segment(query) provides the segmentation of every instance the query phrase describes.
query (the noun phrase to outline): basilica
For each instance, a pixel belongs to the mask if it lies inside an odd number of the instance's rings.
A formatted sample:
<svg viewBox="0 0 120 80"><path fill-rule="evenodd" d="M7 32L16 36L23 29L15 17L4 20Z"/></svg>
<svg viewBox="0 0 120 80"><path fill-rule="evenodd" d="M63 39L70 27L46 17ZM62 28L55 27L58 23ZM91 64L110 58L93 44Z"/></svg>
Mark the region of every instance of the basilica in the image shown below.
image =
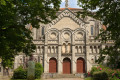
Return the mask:
<svg viewBox="0 0 120 80"><path fill-rule="evenodd" d="M84 17L86 18L79 17L75 17L77 16L76 12L81 11L82 11L82 9L76 8L69 8L66 3L66 7L64 8L60 8L60 9L57 13L57 18L51 21L51 23L47 24L41 24L40 22L40 29L32 28L31 27L33 39L33 43L36 45L36 49L34 53L33 52L34 59L35 61L40 63L43 65L44 69L44 74L54 73L61 74L83 74L90 71L92 66L97 66L97 64L95 62L95 61L99 56L100 49L104 48L107 46L111 46L112 41L107 42L106 44L102 44L100 39L95 40L95 37L100 33L100 29L105 29L104 25L103 27L100 21L88 16ZM19 66L24 64L27 58L24 54L21 54L15 57L14 68L15 69Z"/></svg>

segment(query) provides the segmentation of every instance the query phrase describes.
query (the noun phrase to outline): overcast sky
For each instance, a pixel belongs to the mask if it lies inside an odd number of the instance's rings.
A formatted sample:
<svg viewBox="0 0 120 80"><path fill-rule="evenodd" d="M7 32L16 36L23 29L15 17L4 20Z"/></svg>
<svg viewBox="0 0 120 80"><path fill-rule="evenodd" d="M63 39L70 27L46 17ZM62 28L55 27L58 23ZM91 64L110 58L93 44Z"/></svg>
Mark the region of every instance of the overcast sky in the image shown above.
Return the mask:
<svg viewBox="0 0 120 80"><path fill-rule="evenodd" d="M69 2L69 7L72 8L79 8L79 6L77 4L77 0L68 0ZM61 6L59 7L64 8L65 8L65 0L62 0Z"/></svg>

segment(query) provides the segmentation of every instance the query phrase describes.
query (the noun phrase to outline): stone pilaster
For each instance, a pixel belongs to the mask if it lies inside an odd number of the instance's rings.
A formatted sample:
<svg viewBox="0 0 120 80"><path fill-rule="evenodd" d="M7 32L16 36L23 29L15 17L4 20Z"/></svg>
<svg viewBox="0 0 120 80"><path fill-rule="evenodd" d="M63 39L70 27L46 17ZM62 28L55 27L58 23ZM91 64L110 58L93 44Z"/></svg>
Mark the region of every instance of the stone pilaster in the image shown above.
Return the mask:
<svg viewBox="0 0 120 80"><path fill-rule="evenodd" d="M62 53L61 49L62 51L61 44L61 35L59 31L59 40L58 53L58 73L61 74L62 74L62 67L61 56L61 51Z"/></svg>
<svg viewBox="0 0 120 80"><path fill-rule="evenodd" d="M33 28L33 40L36 40L36 34L37 36L36 32L36 28Z"/></svg>
<svg viewBox="0 0 120 80"><path fill-rule="evenodd" d="M46 45L44 49L45 50L44 55L44 73L48 73L49 72L48 67L47 54L48 47Z"/></svg>
<svg viewBox="0 0 120 80"><path fill-rule="evenodd" d="M75 46L73 44L72 49L72 58L71 62L72 66L71 64L72 69L71 67L72 71L72 74L75 74L76 72L76 65L75 61L76 63L75 58Z"/></svg>
<svg viewBox="0 0 120 80"><path fill-rule="evenodd" d="M1 67L1 74L3 77L3 72L4 74L3 69L4 69L2 65Z"/></svg>
<svg viewBox="0 0 120 80"><path fill-rule="evenodd" d="M48 34L45 34L45 43L44 52L43 50L44 54L43 52L44 57L43 61L44 59L44 73L48 73L49 71L49 64L47 56L48 52L48 45L47 47L48 41Z"/></svg>
<svg viewBox="0 0 120 80"><path fill-rule="evenodd" d="M58 73L61 74L62 74L62 68L61 55L61 46L59 44L58 51Z"/></svg>
<svg viewBox="0 0 120 80"><path fill-rule="evenodd" d="M86 61L85 68L86 73L87 72L91 69L89 61L89 59L90 47L88 46L86 46L86 58L85 63Z"/></svg>
<svg viewBox="0 0 120 80"><path fill-rule="evenodd" d="M19 57L17 56L15 56L14 67L15 70L18 66L19 61L18 63L18 61Z"/></svg>

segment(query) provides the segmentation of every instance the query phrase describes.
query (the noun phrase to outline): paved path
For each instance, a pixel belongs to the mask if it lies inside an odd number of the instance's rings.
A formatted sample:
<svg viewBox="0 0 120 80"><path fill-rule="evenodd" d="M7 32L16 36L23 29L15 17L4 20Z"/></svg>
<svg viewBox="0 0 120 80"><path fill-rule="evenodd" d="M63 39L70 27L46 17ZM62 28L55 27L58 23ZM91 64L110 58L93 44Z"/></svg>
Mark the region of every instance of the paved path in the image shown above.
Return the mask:
<svg viewBox="0 0 120 80"><path fill-rule="evenodd" d="M83 80L85 79L77 78L61 78L57 79L41 79L44 80Z"/></svg>
<svg viewBox="0 0 120 80"><path fill-rule="evenodd" d="M39 79L42 80L83 80L85 79L77 78L59 78L51 79L47 78L49 79ZM2 77L4 76L0 76L0 80L10 80L10 77L6 76Z"/></svg>
<svg viewBox="0 0 120 80"><path fill-rule="evenodd" d="M6 76L0 76L0 80L10 80L10 77Z"/></svg>

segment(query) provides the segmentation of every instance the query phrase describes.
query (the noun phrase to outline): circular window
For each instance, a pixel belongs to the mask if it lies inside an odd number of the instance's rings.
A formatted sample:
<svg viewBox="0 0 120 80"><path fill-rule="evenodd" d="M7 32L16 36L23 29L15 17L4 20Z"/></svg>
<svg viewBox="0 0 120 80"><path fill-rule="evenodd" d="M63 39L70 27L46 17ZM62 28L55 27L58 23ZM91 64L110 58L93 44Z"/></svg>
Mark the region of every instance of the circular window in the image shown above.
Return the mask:
<svg viewBox="0 0 120 80"><path fill-rule="evenodd" d="M82 39L83 37L83 33L82 32L78 32L76 35L77 40L78 39Z"/></svg>
<svg viewBox="0 0 120 80"><path fill-rule="evenodd" d="M70 38L70 34L67 32L66 31L63 35L64 39L69 39Z"/></svg>
<svg viewBox="0 0 120 80"><path fill-rule="evenodd" d="M54 32L53 31L50 35L50 38L55 39L57 36L58 35Z"/></svg>

